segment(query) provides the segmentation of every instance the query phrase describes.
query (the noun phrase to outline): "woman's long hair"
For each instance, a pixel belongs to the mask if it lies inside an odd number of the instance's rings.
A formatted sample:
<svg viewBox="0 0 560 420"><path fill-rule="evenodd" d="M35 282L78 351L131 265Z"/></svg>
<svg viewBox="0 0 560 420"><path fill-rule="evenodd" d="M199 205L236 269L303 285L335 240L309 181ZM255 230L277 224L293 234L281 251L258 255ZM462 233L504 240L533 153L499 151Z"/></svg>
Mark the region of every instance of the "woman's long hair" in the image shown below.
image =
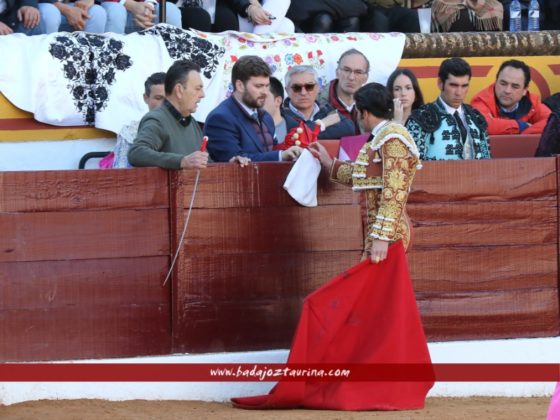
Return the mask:
<svg viewBox="0 0 560 420"><path fill-rule="evenodd" d="M411 81L415 95L415 99L412 105L411 109L414 110L425 104L424 103L424 98L417 79L414 73L410 70L406 68L397 68L389 77L386 85L392 96L393 96L393 88L395 81L398 76L403 75L407 76Z"/></svg>

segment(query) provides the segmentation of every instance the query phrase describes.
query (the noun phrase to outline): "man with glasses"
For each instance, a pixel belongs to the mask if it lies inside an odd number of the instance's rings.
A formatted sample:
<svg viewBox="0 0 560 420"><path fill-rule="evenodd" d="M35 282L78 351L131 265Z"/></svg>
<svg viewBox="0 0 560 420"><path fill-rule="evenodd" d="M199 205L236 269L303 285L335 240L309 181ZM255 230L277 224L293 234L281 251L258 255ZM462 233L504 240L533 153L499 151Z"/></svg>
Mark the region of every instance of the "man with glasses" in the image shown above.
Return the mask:
<svg viewBox="0 0 560 420"><path fill-rule="evenodd" d="M329 85L323 88L319 95L318 101L320 105L330 104L335 109L343 116L353 121L354 125L354 134L360 134L361 131L358 122L358 118L353 96L356 91L367 82L369 74L370 65L368 60L363 53L354 48L346 51L339 57L336 73L337 78L332 80Z"/></svg>
<svg viewBox="0 0 560 420"><path fill-rule="evenodd" d="M233 94L218 105L206 118L204 130L209 139L208 150L212 159L218 162L226 162L238 155L249 158L253 161L288 161L297 159L302 150L299 146L293 146L284 151L272 150L277 143L274 122L270 114L263 109L269 90L271 70L262 58L248 55L239 58L232 68L232 76Z"/></svg>
<svg viewBox="0 0 560 420"><path fill-rule="evenodd" d="M312 66L300 65L291 68L287 73L285 77L285 85L287 89L288 97L285 102L283 111L285 116L293 118L296 121L303 121L312 129L320 127L319 139L338 139L345 136L350 136L355 134L355 126L352 120L340 114L329 102L320 107L316 100L319 92L319 81L318 74ZM289 131L294 127L287 127Z"/></svg>

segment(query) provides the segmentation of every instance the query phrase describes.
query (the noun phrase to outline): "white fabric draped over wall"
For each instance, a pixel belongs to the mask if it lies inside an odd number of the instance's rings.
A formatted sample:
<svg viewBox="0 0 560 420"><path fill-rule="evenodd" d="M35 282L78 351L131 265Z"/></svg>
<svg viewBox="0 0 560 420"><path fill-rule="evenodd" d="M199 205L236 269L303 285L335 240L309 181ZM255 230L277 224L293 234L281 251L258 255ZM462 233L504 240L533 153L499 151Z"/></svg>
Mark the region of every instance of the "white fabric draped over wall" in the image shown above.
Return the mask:
<svg viewBox="0 0 560 420"><path fill-rule="evenodd" d="M61 126L88 124L117 133L124 124L141 118L147 109L142 99L144 81L152 73L166 70L176 60L182 58L192 59L201 65L206 95L194 116L200 121L204 121L208 113L231 93L231 68L239 56L251 54L261 56L270 66L274 75L283 82L286 71L296 64L313 65L319 74L323 86L334 78L338 58L347 49L356 48L367 56L371 64L369 80L385 83L389 74L398 66L406 40L403 34L348 33L344 34L277 34L261 35L231 32L217 34L183 30L165 24L161 24L148 30L127 35L110 34L62 33L29 37L19 34L0 37L0 91L17 107L34 114L35 120Z"/></svg>

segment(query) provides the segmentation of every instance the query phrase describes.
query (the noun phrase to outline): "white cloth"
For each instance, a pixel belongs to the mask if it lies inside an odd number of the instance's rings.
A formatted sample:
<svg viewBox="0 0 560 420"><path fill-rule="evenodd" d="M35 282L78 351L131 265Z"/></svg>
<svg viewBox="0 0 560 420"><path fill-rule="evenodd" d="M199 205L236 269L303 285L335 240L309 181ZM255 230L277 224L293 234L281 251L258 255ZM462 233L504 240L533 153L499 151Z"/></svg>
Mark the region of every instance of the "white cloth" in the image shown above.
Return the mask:
<svg viewBox="0 0 560 420"><path fill-rule="evenodd" d="M155 72L165 71L175 62L167 53L166 45L161 37L153 35L145 35L135 32L127 35L117 34L111 34L112 38L123 43L122 53L130 58L131 67L123 71L115 71L115 82L108 87L109 95L104 108L96 112L95 127L119 133L122 127L132 121L139 121L146 112L146 105L143 99L143 86L146 79ZM146 51L158 52L154 54L147 54Z"/></svg>
<svg viewBox="0 0 560 420"><path fill-rule="evenodd" d="M290 195L293 199L297 201L300 205L308 207L317 207L317 180L321 170L320 162L306 149L304 149L289 173L283 187Z"/></svg>
<svg viewBox="0 0 560 420"><path fill-rule="evenodd" d="M238 57L248 54L258 55L269 64L274 76L282 80L289 68L296 64L312 65L318 72L321 86L326 86L336 75L337 60L344 51L355 47L368 57L373 69L368 80L384 84L390 74L398 65L404 46L405 34L371 34L365 33L331 34L274 34L262 35L228 32L217 34L183 30L162 23L148 30L126 35L115 34L59 33L29 37L21 34L0 37L0 57L10 57L9 61L0 59L0 92L18 108L33 113L36 120L50 124L63 126L88 124L117 133L126 123L141 119L146 110L142 97L143 83L150 74L159 71L166 71L175 60L181 58L192 58L204 67L202 76L205 86L205 95L194 115L197 121L204 122L208 113L232 93L231 70Z"/></svg>

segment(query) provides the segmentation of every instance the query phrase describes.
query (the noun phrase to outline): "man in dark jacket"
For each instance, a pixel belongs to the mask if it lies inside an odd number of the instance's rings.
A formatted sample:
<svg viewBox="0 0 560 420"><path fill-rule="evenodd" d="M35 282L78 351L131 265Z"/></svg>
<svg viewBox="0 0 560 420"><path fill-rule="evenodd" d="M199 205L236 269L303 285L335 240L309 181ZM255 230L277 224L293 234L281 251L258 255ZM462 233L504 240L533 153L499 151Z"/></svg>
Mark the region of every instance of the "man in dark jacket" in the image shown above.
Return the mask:
<svg viewBox="0 0 560 420"><path fill-rule="evenodd" d="M355 130L354 123L349 119L343 116L331 105L327 103L320 107L316 100L319 90L319 81L318 74L312 66L300 65L292 67L287 73L285 77L285 84L289 98L285 100L283 113L287 116L293 118L297 121L304 121L311 129L315 129L316 125L320 127L319 139L338 139L345 136L350 136L355 134ZM287 127L288 131L294 127Z"/></svg>
<svg viewBox="0 0 560 420"><path fill-rule="evenodd" d="M353 48L344 52L339 58L336 73L337 78L332 80L328 85L323 88L319 94L318 99L319 105L322 106L329 104L333 107L343 116L352 120L355 127L355 134L360 134L361 131L358 122L358 113L354 103L353 94L367 82L370 68L370 64L365 55L356 49Z"/></svg>
<svg viewBox="0 0 560 420"><path fill-rule="evenodd" d="M285 150L273 150L277 141L275 135L275 124L270 114L263 109L269 89L271 70L264 60L258 56L246 55L239 58L232 68L231 79L234 90L232 95L220 103L206 118L204 130L209 139L208 150L212 159L217 162L230 162L238 156L251 159L253 161L287 161L296 160L302 150L299 146L293 146Z"/></svg>

